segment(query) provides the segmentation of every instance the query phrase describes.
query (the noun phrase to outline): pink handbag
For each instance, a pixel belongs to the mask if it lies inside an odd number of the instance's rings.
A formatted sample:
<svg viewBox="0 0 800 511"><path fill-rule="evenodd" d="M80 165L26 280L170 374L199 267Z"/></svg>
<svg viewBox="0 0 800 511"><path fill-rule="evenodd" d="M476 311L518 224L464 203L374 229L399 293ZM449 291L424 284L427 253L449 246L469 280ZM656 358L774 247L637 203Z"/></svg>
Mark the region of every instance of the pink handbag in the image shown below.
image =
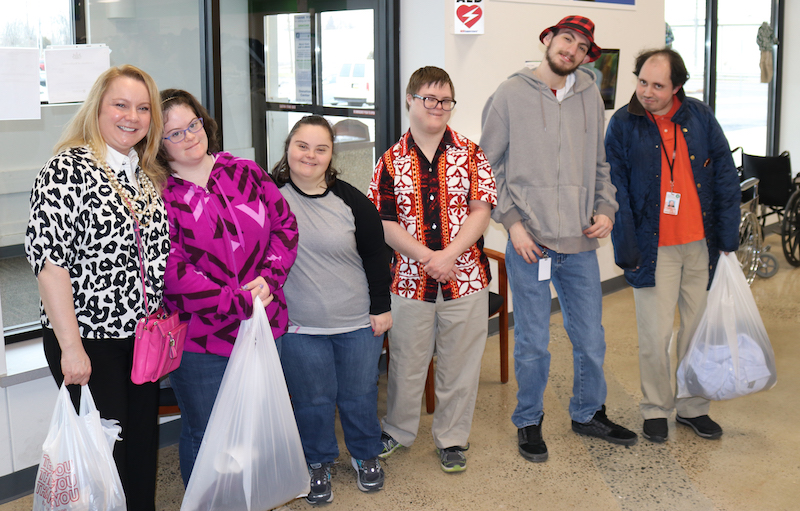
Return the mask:
<svg viewBox="0 0 800 511"><path fill-rule="evenodd" d="M139 222L129 201L124 195L120 194L131 213L135 224L134 228L140 262L140 277L142 282L145 316L136 324L131 377L131 381L135 384L140 385L147 382L155 382L179 367L182 356L188 324L180 322L178 311L168 316L162 306L155 314L147 315L149 308L147 299L146 278L142 245Z"/></svg>
<svg viewBox="0 0 800 511"><path fill-rule="evenodd" d="M142 384L146 382L155 382L179 366L182 357L187 327L187 323L181 323L177 312L168 316L162 308L152 315L142 318L137 324L136 328L131 379L136 384Z"/></svg>

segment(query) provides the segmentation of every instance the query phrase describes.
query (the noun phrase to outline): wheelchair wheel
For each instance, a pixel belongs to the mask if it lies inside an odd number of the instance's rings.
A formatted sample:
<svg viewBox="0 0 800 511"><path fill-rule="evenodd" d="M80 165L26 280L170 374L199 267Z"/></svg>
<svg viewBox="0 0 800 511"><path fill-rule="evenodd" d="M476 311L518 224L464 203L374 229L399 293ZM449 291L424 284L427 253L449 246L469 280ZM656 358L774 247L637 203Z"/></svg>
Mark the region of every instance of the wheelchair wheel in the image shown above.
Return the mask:
<svg viewBox="0 0 800 511"><path fill-rule="evenodd" d="M756 271L757 276L763 278L768 278L774 276L778 270L778 262L776 257L769 253L764 252L760 254L758 267Z"/></svg>
<svg viewBox="0 0 800 511"><path fill-rule="evenodd" d="M748 284L752 283L759 267L759 255L762 243L759 222L757 217L752 211L747 211L742 214L739 231L739 247L736 253L739 262L745 275Z"/></svg>
<svg viewBox="0 0 800 511"><path fill-rule="evenodd" d="M783 251L786 258L789 263L794 266L800 266L800 190L796 190L790 197L785 208L784 215L781 226L781 238Z"/></svg>

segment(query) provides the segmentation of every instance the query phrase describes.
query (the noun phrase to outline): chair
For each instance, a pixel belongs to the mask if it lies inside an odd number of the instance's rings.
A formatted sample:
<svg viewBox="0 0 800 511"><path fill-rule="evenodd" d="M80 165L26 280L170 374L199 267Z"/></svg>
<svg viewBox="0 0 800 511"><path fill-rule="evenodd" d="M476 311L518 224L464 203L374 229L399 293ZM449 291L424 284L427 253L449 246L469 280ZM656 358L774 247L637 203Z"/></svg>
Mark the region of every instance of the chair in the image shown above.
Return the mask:
<svg viewBox="0 0 800 511"><path fill-rule="evenodd" d="M507 383L509 378L508 371L508 338L509 334L508 313L508 282L504 254L495 250L484 248L484 252L488 258L497 261L498 269L498 288L499 294L490 292L488 318L498 314L499 325L500 377L501 383ZM434 367L433 358L429 364L425 388L426 411L432 414L435 410ZM387 362L387 369L390 354L388 343L388 333L384 338L384 346Z"/></svg>
<svg viewBox="0 0 800 511"><path fill-rule="evenodd" d="M159 417L162 416L175 415L180 414L180 410L178 404L174 391L171 386L161 386L159 390L159 408L158 413Z"/></svg>

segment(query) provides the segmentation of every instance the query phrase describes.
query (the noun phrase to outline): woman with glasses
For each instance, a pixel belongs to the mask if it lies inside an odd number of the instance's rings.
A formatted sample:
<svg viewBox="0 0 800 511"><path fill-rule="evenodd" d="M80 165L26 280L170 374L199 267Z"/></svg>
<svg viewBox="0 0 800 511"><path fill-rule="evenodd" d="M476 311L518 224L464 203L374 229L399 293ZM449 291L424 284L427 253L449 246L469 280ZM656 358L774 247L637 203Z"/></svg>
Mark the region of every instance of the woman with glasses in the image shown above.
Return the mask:
<svg viewBox="0 0 800 511"><path fill-rule="evenodd" d="M217 124L194 96L184 90L168 89L160 93L164 115L164 130L158 157L166 173L164 196L169 221L171 247L165 275L164 304L171 310L179 310L182 321L189 321L181 367L169 375L182 415L179 455L183 482L187 484L242 320L252 317L254 300L262 300L279 349L279 339L286 331L288 323L283 286L296 255L298 238L295 218L273 181L256 163L221 151L217 139Z"/></svg>
<svg viewBox="0 0 800 511"><path fill-rule="evenodd" d="M26 255L36 275L42 302L43 347L51 372L58 385L66 384L77 410L80 398L80 385L88 385L102 418L119 420L122 439L114 444L114 457L130 510L155 509L158 383L134 384L131 380L132 356L137 320L156 311L161 306L164 273L169 246L167 217L159 191L164 182L155 162L163 126L158 89L150 75L135 67L127 65L108 69L95 82L81 108L65 128L55 148L56 153L39 172L32 188L30 214L25 243ZM135 228L138 223L143 250L140 255ZM139 275L142 265L146 274L146 284ZM149 310L145 310L145 291Z"/></svg>

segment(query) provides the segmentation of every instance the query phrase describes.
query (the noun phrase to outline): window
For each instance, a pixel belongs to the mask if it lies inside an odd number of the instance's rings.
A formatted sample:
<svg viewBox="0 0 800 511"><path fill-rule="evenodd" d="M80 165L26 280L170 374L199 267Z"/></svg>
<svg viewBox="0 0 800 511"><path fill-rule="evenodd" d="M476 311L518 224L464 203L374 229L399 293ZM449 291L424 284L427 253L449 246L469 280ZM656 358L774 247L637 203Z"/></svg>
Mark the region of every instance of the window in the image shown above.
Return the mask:
<svg viewBox="0 0 800 511"><path fill-rule="evenodd" d="M20 0L22 1L5 2L3 6L3 15L0 21L0 47L31 48L39 48L40 97L42 102L47 102L46 73L44 61L44 49L51 45L61 45L74 44L76 40L72 0Z"/></svg>

